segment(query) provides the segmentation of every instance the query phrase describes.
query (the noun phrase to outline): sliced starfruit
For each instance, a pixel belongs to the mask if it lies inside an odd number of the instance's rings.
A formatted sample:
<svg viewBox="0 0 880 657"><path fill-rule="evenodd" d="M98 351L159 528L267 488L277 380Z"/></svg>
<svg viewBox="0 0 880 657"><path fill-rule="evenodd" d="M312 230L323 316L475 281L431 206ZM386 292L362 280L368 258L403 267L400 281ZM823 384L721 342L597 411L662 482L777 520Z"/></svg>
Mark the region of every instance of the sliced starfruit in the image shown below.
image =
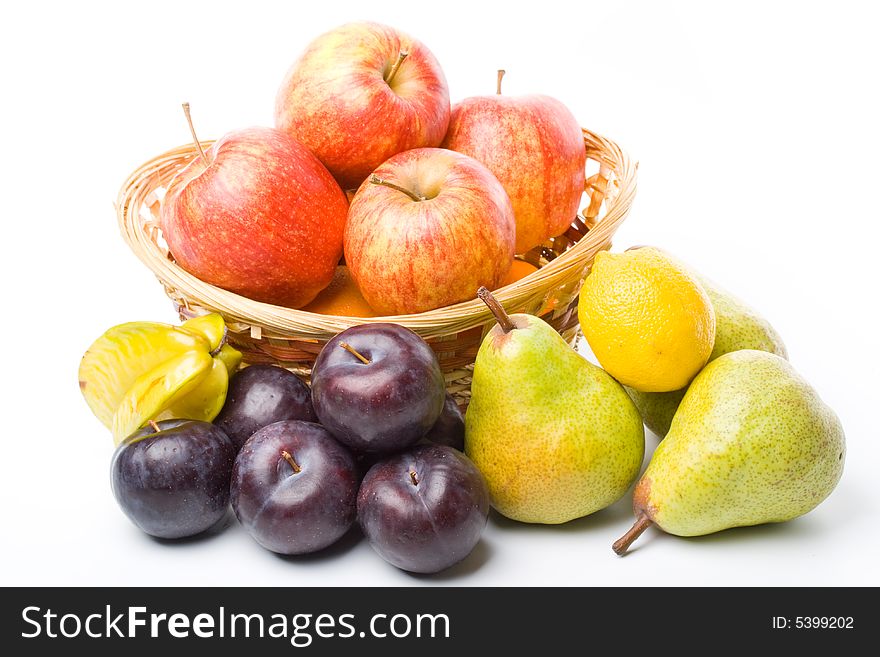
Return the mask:
<svg viewBox="0 0 880 657"><path fill-rule="evenodd" d="M215 356L215 359L218 359L224 363L230 376L236 372L242 361L242 355L239 351L227 344L224 344L220 350Z"/></svg>
<svg viewBox="0 0 880 657"><path fill-rule="evenodd" d="M202 381L214 370L215 361L206 350L190 350L178 356L165 360L153 369L137 378L121 400L113 417L111 429L117 445L125 438L157 417L166 409L172 407L201 385ZM219 362L224 377L228 376L224 365ZM222 396L225 400L225 389Z"/></svg>
<svg viewBox="0 0 880 657"><path fill-rule="evenodd" d="M182 331L171 325L152 322L132 322L112 327L91 345L82 358L79 370L79 385L84 398L93 412L104 425L111 429L113 417L123 397L139 376L150 371L163 362L189 351L200 351L208 354L211 350L208 340L201 335L188 331Z"/></svg>
<svg viewBox="0 0 880 657"><path fill-rule="evenodd" d="M176 401L170 401L164 406L164 410L154 418L148 418L157 420L172 419L190 419L210 422L218 415L225 402L229 380L229 371L223 361L218 358L214 358L210 371L201 379L196 387Z"/></svg>
<svg viewBox="0 0 880 657"><path fill-rule="evenodd" d="M225 402L230 377L237 369L242 359L242 353L225 343L226 330L222 317L216 313L189 320L179 327L159 323L145 322L128 323L111 328L92 345L83 357L79 372L80 388L88 404L97 417L111 430L117 443L153 419L192 419L212 421Z"/></svg>
<svg viewBox="0 0 880 657"><path fill-rule="evenodd" d="M212 313L190 319L182 323L179 329L200 335L208 340L212 352L216 350L222 344L226 334L226 326L222 316L216 313Z"/></svg>

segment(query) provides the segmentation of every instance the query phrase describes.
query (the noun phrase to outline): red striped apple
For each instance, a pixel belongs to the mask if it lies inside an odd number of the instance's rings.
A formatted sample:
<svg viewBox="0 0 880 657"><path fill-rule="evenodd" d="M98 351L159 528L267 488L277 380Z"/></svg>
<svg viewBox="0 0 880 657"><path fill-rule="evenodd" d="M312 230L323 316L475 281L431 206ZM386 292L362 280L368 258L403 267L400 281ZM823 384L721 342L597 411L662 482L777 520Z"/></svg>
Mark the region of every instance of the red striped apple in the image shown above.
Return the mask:
<svg viewBox="0 0 880 657"><path fill-rule="evenodd" d="M386 161L360 186L351 203L345 234L345 258L351 274L369 305L382 315L416 313L474 298L476 290L482 285L494 290L501 284L511 265L514 253L515 225L511 204L502 186L487 168L472 158L446 149L424 148L402 152Z"/></svg>
<svg viewBox="0 0 880 657"><path fill-rule="evenodd" d="M584 189L585 151L582 131L575 117L560 101L546 95L504 96L500 93L501 71L496 95L470 97L454 105L447 134L442 146L474 157L489 168L502 184L510 197L516 219L516 253L522 253L565 231L575 219Z"/></svg>
<svg viewBox="0 0 880 657"><path fill-rule="evenodd" d="M308 149L286 134L273 128L257 127L228 133L178 173L169 185L161 210L160 221L164 237L177 264L201 280L255 300L296 308L309 303L332 279L341 256L343 235L348 205L346 196L328 171Z"/></svg>
<svg viewBox="0 0 880 657"><path fill-rule="evenodd" d="M447 128L450 111L449 94L445 77L435 57L422 43L395 29L381 24L361 22L344 25L319 37L310 44L288 72L278 92L275 111L276 126L302 142L322 161L345 189L356 188L374 169L391 156L408 149L440 145Z"/></svg>

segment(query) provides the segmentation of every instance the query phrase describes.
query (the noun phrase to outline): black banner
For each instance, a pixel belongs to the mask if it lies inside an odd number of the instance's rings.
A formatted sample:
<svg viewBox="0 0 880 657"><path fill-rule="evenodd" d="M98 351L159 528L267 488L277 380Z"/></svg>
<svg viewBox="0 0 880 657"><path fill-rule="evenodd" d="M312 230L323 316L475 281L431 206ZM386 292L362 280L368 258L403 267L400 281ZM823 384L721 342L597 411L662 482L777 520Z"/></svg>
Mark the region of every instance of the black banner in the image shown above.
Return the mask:
<svg viewBox="0 0 880 657"><path fill-rule="evenodd" d="M23 655L25 650L53 651L74 646L98 655L141 646L162 650L162 655L194 655L193 650L217 648L217 641L235 647L258 649L260 655L301 653L319 655L381 650L384 655L448 655L450 650L484 647L516 653L564 647L593 653L602 645L636 653L663 642L676 650L714 652L718 647L768 650L806 646L842 649L862 645L873 632L878 613L872 591L830 588L797 589L523 588L409 588L165 588L4 589L2 608L3 646Z"/></svg>

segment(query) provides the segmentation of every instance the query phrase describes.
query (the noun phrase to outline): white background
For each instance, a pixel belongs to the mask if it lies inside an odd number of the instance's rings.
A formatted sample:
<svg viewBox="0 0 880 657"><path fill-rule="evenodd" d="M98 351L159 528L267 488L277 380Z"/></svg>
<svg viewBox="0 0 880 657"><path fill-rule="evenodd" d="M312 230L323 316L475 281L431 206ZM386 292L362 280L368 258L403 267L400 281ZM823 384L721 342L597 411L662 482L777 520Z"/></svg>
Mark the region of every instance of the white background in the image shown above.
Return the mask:
<svg viewBox="0 0 880 657"><path fill-rule="evenodd" d="M871 3L721 3L503 2L179 2L15 3L6 7L0 29L2 87L0 155L3 228L3 406L1 582L6 585L335 585L518 585L834 585L878 584L878 371L878 116L878 18ZM253 124L271 125L275 92L287 67L311 38L340 23L362 17L392 24L418 37L431 48L445 69L453 99L494 91L496 68L507 68L506 94L545 92L566 102L583 125L614 138L640 161L638 197L629 218L617 235L616 250L636 243L661 245L751 303L769 318L786 340L792 361L840 415L847 433L848 452L843 479L834 494L814 512L788 524L735 530L694 540L647 533L629 557L616 558L609 545L630 526L629 496L604 512L558 527L519 525L493 516L478 548L466 562L436 578L418 578L399 572L376 556L365 542L348 539L319 556L284 560L259 548L234 522L218 535L168 546L142 535L120 512L109 490L110 435L88 411L77 390L76 372L82 351L110 325L140 319L173 322L177 317L154 277L128 250L118 233L112 201L128 173L142 161L190 139L179 104L189 100L202 139Z"/></svg>

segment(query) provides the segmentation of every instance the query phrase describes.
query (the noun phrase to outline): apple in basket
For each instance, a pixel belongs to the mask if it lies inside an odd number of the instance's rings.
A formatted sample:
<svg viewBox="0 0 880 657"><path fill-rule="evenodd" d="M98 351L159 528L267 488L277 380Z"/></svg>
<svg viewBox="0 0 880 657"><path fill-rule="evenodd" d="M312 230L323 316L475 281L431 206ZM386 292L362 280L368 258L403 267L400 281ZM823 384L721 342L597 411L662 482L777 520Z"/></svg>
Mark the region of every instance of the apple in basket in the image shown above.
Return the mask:
<svg viewBox="0 0 880 657"><path fill-rule="evenodd" d="M421 148L399 153L380 166L360 187L352 200L345 231L344 252L349 271L369 305L382 315L417 313L471 299L481 285L494 289L500 286L511 266L514 253L515 223L510 200L499 182L486 167L466 155L440 148Z"/></svg>
<svg viewBox="0 0 880 657"><path fill-rule="evenodd" d="M326 168L305 146L275 128L257 127L227 133L204 152L196 139L200 153L170 181L159 215L163 235L177 264L203 281L258 301L296 308L307 304L331 281L342 252L342 241L348 206L346 196Z"/></svg>
<svg viewBox="0 0 880 657"><path fill-rule="evenodd" d="M408 149L440 145L447 128L450 111L449 93L445 77L434 55L419 41L391 27L371 22L359 22L344 25L328 32L311 42L288 72L277 94L275 113L275 126L295 137L313 151L345 189L356 188L374 169L391 156Z"/></svg>
<svg viewBox="0 0 880 657"><path fill-rule="evenodd" d="M560 101L546 95L531 95L511 97L501 95L501 79L504 71L499 71L496 95L469 97L454 105L448 131L442 146L474 157L489 168L502 184L510 197L516 220L516 253L522 253L565 231L575 218L584 189L585 165L586 156L582 131L575 117Z"/></svg>

